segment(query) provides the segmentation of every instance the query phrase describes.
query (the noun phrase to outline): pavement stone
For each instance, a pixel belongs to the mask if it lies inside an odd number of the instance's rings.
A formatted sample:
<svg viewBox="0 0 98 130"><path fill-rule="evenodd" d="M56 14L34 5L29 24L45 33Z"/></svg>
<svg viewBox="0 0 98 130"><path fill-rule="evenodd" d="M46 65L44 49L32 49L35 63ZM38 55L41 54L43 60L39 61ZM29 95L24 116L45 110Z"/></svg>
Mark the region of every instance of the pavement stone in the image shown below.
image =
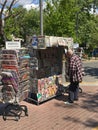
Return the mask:
<svg viewBox="0 0 98 130"><path fill-rule="evenodd" d="M87 85L89 86L82 86L83 91L79 96L79 101L78 101L71 105L65 105L64 103L67 99L68 98L68 94L66 93L62 94L62 95L45 102L39 105L36 105L32 103L24 101L21 102L21 104L27 105L29 113L29 115L28 117L22 116L19 121L14 121L12 118L5 121L2 118L2 111L4 108L4 104L1 103L0 106L0 130L41 130L97 130L98 124L98 86L91 86Z"/></svg>

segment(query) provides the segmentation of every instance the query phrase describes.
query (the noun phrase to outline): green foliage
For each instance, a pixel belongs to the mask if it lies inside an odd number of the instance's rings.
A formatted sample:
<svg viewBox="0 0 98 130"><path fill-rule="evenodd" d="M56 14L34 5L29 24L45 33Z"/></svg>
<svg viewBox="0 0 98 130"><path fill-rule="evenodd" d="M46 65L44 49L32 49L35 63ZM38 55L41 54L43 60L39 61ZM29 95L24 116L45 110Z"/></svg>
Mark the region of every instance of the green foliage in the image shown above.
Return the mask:
<svg viewBox="0 0 98 130"><path fill-rule="evenodd" d="M13 12L16 13L17 13L17 11L21 8L22 8L22 13L21 13L15 17L13 17L13 16L6 20L5 33L7 37L8 40L11 40L12 36L11 38L11 34L15 35L14 36L22 38L26 41L27 36L31 36L36 33L37 34L39 34L39 12L36 10L32 9L28 11L25 9L21 7L17 8L13 9Z"/></svg>
<svg viewBox="0 0 98 130"><path fill-rule="evenodd" d="M52 0L52 5L49 0L47 3L47 6L44 12L44 30L46 35L52 35L61 36L72 37L74 38L74 42L77 42L81 44L81 46L91 45L92 42L97 43L97 38L98 40L96 33L97 33L96 23L94 19L96 19L97 18L93 16L95 15L90 14L90 12L91 6L97 4L92 0L57 0L59 1Z"/></svg>
<svg viewBox="0 0 98 130"><path fill-rule="evenodd" d="M63 36L72 36L74 28L75 25L73 21L74 21L73 16L74 15L72 10L71 6L67 4L67 6L65 1L62 6L62 3L59 3L62 1L56 1L54 5L51 5L51 3L47 3L47 7L44 12L44 30L46 35L50 35Z"/></svg>
<svg viewBox="0 0 98 130"><path fill-rule="evenodd" d="M47 0L47 4L46 7L43 12L43 20L44 20L43 24L44 28L44 35L57 36L71 37L73 38L75 43L77 42L82 46L86 46L86 45L90 47L98 46L98 33L97 35L98 29L98 17L91 14L90 13L91 6L95 7L94 8L98 6L98 2L93 0ZM39 10L33 9L32 9L28 11L20 6L21 7L13 8L11 12L10 11L11 17L5 21L5 26L4 30L8 40L11 40L11 34L13 34L17 37L23 38L26 42L27 38L27 36L31 37L34 34L39 35L40 33L40 15ZM19 14L17 15L15 17L15 14Z"/></svg>

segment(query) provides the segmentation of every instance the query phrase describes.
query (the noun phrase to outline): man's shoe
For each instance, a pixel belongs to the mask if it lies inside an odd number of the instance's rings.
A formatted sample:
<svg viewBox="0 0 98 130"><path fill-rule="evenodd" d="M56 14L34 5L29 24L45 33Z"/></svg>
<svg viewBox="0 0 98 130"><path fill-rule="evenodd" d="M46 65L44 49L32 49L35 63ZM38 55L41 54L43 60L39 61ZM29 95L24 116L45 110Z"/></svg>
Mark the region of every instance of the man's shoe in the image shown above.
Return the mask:
<svg viewBox="0 0 98 130"><path fill-rule="evenodd" d="M69 105L73 103L73 101L68 101L64 102L64 103Z"/></svg>
<svg viewBox="0 0 98 130"><path fill-rule="evenodd" d="M74 99L74 101L78 101L78 99Z"/></svg>

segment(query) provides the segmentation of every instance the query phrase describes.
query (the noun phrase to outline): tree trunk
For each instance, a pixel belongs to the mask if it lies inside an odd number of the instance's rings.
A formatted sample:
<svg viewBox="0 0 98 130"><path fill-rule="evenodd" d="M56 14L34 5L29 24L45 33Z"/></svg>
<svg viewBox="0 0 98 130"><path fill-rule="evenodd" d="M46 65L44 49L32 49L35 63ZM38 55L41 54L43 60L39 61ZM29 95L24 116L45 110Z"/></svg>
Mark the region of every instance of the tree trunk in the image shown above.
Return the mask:
<svg viewBox="0 0 98 130"><path fill-rule="evenodd" d="M6 40L5 34L4 33L4 29L2 21L2 19L0 19L0 44L4 45Z"/></svg>

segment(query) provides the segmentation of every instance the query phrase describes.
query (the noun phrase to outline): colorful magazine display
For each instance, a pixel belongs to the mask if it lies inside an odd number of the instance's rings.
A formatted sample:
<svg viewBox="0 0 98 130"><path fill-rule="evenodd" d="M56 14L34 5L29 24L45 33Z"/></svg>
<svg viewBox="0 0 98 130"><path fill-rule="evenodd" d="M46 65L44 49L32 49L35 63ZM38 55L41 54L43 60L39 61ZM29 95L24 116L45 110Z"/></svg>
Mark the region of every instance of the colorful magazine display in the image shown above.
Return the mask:
<svg viewBox="0 0 98 130"><path fill-rule="evenodd" d="M15 97L16 96L18 101L23 100L28 97L29 89L30 88L29 85L29 56L27 52L29 51L27 49L11 50L4 49L3 51L2 49L2 54L1 58L2 56L1 67L1 72L3 87L3 97L4 101L9 101L9 102L13 100Z"/></svg>
<svg viewBox="0 0 98 130"><path fill-rule="evenodd" d="M62 72L61 65L62 67L62 56L63 52L62 48L55 47L44 49L35 49L32 47L30 47L29 51L30 57L31 55L30 62L30 94L31 92L30 96L31 100L33 100L37 102L38 103L45 101L57 95L58 93L58 84L56 84L56 78L57 76L60 77ZM59 77L58 79L60 79Z"/></svg>

